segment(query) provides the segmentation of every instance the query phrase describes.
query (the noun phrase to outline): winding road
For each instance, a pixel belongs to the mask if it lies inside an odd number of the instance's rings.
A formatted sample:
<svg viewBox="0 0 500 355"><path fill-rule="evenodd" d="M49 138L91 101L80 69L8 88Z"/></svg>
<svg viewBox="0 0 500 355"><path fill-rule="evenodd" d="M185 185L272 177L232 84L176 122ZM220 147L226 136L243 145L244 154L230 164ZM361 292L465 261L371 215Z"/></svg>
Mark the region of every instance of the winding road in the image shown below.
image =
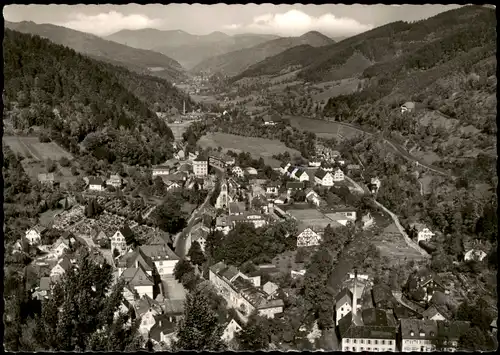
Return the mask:
<svg viewBox="0 0 500 355"><path fill-rule="evenodd" d="M399 144L383 136L384 140L383 142L389 146L398 154L407 160L415 162L419 166L439 174L451 177L456 177L449 172L443 169L427 164L423 161L417 158L412 155L404 148ZM376 134L360 127L349 123L335 121L327 119L319 119L307 117L303 117L303 119L318 121L335 123L337 125L347 127L371 136ZM338 126L337 129L332 129L332 131L338 131Z"/></svg>

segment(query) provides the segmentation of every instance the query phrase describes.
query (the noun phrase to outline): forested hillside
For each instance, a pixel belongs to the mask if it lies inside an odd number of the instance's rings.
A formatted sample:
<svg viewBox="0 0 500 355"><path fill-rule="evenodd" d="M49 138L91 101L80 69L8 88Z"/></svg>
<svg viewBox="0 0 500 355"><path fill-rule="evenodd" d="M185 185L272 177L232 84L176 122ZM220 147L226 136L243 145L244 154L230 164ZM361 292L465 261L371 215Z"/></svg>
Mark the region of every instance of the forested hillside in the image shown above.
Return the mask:
<svg viewBox="0 0 500 355"><path fill-rule="evenodd" d="M466 6L442 13L428 19L410 23L400 21L388 24L360 34L331 45L317 48L312 48L307 51L292 51L290 56L276 55L254 65L240 75L239 78L271 74L275 74L291 65L296 66L302 66L303 70L297 75L306 81L329 81L328 75L332 70L342 66L354 53L359 53L374 63L389 61L406 54L418 52L419 48L440 39L456 35L471 28L476 33L489 26L495 18L494 10L479 6ZM273 67L273 73L269 68Z"/></svg>
<svg viewBox="0 0 500 355"><path fill-rule="evenodd" d="M213 57L203 61L192 70L193 72L206 71L220 71L227 75L232 76L237 74L245 70L256 63L279 54L284 51L297 46L312 46L310 48L326 46L335 42L332 39L316 31L311 31L299 37L284 37L265 42L255 46Z"/></svg>
<svg viewBox="0 0 500 355"><path fill-rule="evenodd" d="M140 49L129 47L125 45L106 40L94 35L51 24L38 24L26 21L15 23L6 21L4 27L24 33L28 33L41 36L46 38L57 44L63 45L73 49L78 52L103 61L116 65L123 66L130 70L143 74L149 74L172 81L181 80L186 77L184 70L178 62L171 58L163 54L149 50Z"/></svg>
<svg viewBox="0 0 500 355"><path fill-rule="evenodd" d="M116 67L87 58L66 47L54 44L40 37L13 31L6 29L4 40L4 80L5 84L4 101L4 117L11 120L14 128L27 130L34 126L42 127L51 133L51 138L74 154L79 154L81 150L91 153L98 159L107 159L110 163L116 160L130 164L154 164L163 161L171 156L172 132L163 121L149 108L156 103L165 109L170 106L181 107L183 96L169 84L163 81L129 72L125 69Z"/></svg>

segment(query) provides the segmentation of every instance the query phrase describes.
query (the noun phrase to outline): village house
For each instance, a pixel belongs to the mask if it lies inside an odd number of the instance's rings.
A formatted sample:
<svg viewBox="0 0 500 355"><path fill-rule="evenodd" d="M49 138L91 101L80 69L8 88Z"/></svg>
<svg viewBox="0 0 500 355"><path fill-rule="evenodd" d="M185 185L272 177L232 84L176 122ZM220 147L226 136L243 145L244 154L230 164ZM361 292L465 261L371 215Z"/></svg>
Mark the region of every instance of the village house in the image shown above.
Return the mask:
<svg viewBox="0 0 500 355"><path fill-rule="evenodd" d="M224 329L224 330L223 334L221 338L224 342L228 343L232 341L237 333L242 330L242 328L233 317L230 322L229 321Z"/></svg>
<svg viewBox="0 0 500 355"><path fill-rule="evenodd" d="M216 218L216 224L215 229L222 232L225 235L227 235L232 228L232 223L229 219L229 216L220 216Z"/></svg>
<svg viewBox="0 0 500 355"><path fill-rule="evenodd" d="M459 338L470 328L470 323L463 321L456 321L450 322L437 320L401 319L401 352L428 352L438 350L448 352L453 352L457 351ZM435 349L438 343L442 344L440 349Z"/></svg>
<svg viewBox="0 0 500 355"><path fill-rule="evenodd" d="M307 201L317 206L320 206L321 202L321 198L320 197L312 188L308 188L305 192L306 196L306 201Z"/></svg>
<svg viewBox="0 0 500 355"><path fill-rule="evenodd" d="M149 338L155 343L164 343L168 348L177 340L176 335L176 326L177 326L175 322L168 321L166 316L161 314L154 316L155 323L151 328L149 334Z"/></svg>
<svg viewBox="0 0 500 355"><path fill-rule="evenodd" d="M301 169L297 169L291 177L296 180L301 181L299 182L309 181L309 176L305 170Z"/></svg>
<svg viewBox="0 0 500 355"><path fill-rule="evenodd" d="M440 309L435 305L432 305L421 314L424 319L436 321L439 320L444 321L449 319L447 312Z"/></svg>
<svg viewBox="0 0 500 355"><path fill-rule="evenodd" d="M268 183L266 187L266 194L273 195L278 195L279 191L279 183L274 181L272 181Z"/></svg>
<svg viewBox="0 0 500 355"><path fill-rule="evenodd" d="M233 174L239 178L243 178L244 176L244 171L238 166L234 166L231 170L232 174Z"/></svg>
<svg viewBox="0 0 500 355"><path fill-rule="evenodd" d="M415 103L413 102L405 102L401 107L401 113L411 112L414 111L415 107Z"/></svg>
<svg viewBox="0 0 500 355"><path fill-rule="evenodd" d="M256 309L258 314L273 319L275 315L283 312L284 303L282 299L267 300L267 294L261 289L260 282L260 276L253 277L249 277L242 273L234 266L226 266L222 261L209 268L209 280L228 303L229 306L237 310L243 321L247 321L250 314Z"/></svg>
<svg viewBox="0 0 500 355"><path fill-rule="evenodd" d="M305 247L316 246L320 245L322 238L321 236L310 227L306 225L301 225L298 230L297 243L297 247Z"/></svg>
<svg viewBox="0 0 500 355"><path fill-rule="evenodd" d="M175 153L174 154L174 158L180 160L184 160L185 158L185 153L183 149L181 149Z"/></svg>
<svg viewBox="0 0 500 355"><path fill-rule="evenodd" d="M42 243L41 242L41 238L43 235L47 230L46 228L40 225L37 225L27 230L25 234L25 237L28 241L30 245L34 245Z"/></svg>
<svg viewBox="0 0 500 355"><path fill-rule="evenodd" d="M289 169L291 166L291 164L289 163L282 163L280 167L280 173L283 175L287 174Z"/></svg>
<svg viewBox="0 0 500 355"><path fill-rule="evenodd" d="M269 126L275 126L279 121L280 120L278 115L274 114L272 115L266 115L263 117L263 121L264 125Z"/></svg>
<svg viewBox="0 0 500 355"><path fill-rule="evenodd" d="M289 199L291 195L296 192L304 189L304 183L302 182L287 182L286 187L287 192L287 196Z"/></svg>
<svg viewBox="0 0 500 355"><path fill-rule="evenodd" d="M343 181L345 177L343 171L339 168L337 168L333 173L333 180L334 182L338 182Z"/></svg>
<svg viewBox="0 0 500 355"><path fill-rule="evenodd" d="M376 194L379 190L381 185L381 181L376 177L372 178L371 177L370 184L370 191L374 194Z"/></svg>
<svg viewBox="0 0 500 355"><path fill-rule="evenodd" d="M144 255L151 260L154 264L155 269L156 273L162 277L167 276L173 275L174 269L176 265L180 259L173 251L168 245L164 245L160 246L156 245L142 245L137 249Z"/></svg>
<svg viewBox="0 0 500 355"><path fill-rule="evenodd" d="M331 209L325 213L325 216L329 219L336 222L341 224L344 226L346 226L348 222L354 223L355 222L357 217L357 213L355 209L353 208L337 208L335 209Z"/></svg>
<svg viewBox="0 0 500 355"><path fill-rule="evenodd" d="M463 238L464 261L468 261L473 260L481 262L487 255L490 246L486 242L482 242L478 240L470 240L470 238Z"/></svg>
<svg viewBox="0 0 500 355"><path fill-rule="evenodd" d="M410 225L410 228L415 231L417 239L417 242L430 240L435 234L428 228L424 225L420 223L414 223Z"/></svg>
<svg viewBox="0 0 500 355"><path fill-rule="evenodd" d="M63 256L58 262L51 270L50 275L51 280L55 282L65 273L70 270L72 266L71 262L67 256Z"/></svg>
<svg viewBox="0 0 500 355"><path fill-rule="evenodd" d="M193 160L193 173L194 173L196 177L204 177L208 175L208 161L206 158L197 156L197 158Z"/></svg>
<svg viewBox="0 0 500 355"><path fill-rule="evenodd" d="M334 169L334 165L330 162L325 162L327 161L323 162L322 163L320 167L324 171L332 173Z"/></svg>
<svg viewBox="0 0 500 355"><path fill-rule="evenodd" d="M362 228L365 229L366 229L373 225L374 221L374 219L372 216L370 212L366 213L368 214L363 215L362 220L361 218Z"/></svg>
<svg viewBox="0 0 500 355"><path fill-rule="evenodd" d="M136 315L140 318L139 333L145 337L147 336L152 328L156 322L155 316L161 314L162 310L159 304L148 296L144 294L135 305Z"/></svg>
<svg viewBox="0 0 500 355"><path fill-rule="evenodd" d="M189 152L188 156L188 160L194 161L198 156L199 154L199 152L197 151L193 152Z"/></svg>
<svg viewBox="0 0 500 355"><path fill-rule="evenodd" d="M108 180L106 181L106 185L109 185L119 189L120 188L122 187L123 180L119 174L112 174Z"/></svg>
<svg viewBox="0 0 500 355"><path fill-rule="evenodd" d="M40 173L42 174L38 174L38 180L42 185L53 186L55 181L53 173L49 173L45 174L46 173Z"/></svg>
<svg viewBox="0 0 500 355"><path fill-rule="evenodd" d="M141 263L137 263L135 267L130 267L124 270L119 277L124 280L129 290L133 290L138 296L139 298L145 295L149 296L149 297L154 299L153 290L155 284L151 275L148 274L144 269Z"/></svg>
<svg viewBox="0 0 500 355"><path fill-rule="evenodd" d="M39 286L35 288L33 295L33 299L34 298L41 301L48 298L49 294L52 289L53 284L50 277L41 277L40 280Z"/></svg>
<svg viewBox="0 0 500 355"><path fill-rule="evenodd" d="M111 251L115 250L116 249L119 253L120 255L124 254L127 250L127 239L130 240L133 238L133 233L129 226L128 225L124 225L121 229L117 230L113 236L111 238Z"/></svg>
<svg viewBox="0 0 500 355"><path fill-rule="evenodd" d="M316 184L320 184L322 186L329 187L333 186L333 176L328 172L323 169L318 169L314 175Z"/></svg>
<svg viewBox="0 0 500 355"><path fill-rule="evenodd" d="M89 178L89 190L94 191L104 191L106 186L104 181L99 177L93 177Z"/></svg>
<svg viewBox="0 0 500 355"><path fill-rule="evenodd" d="M229 216L229 219L232 224L232 228L233 228L239 223L244 223L253 224L254 228L259 228L265 226L267 223L267 219L261 214L259 213L245 212L241 214Z"/></svg>
<svg viewBox="0 0 500 355"><path fill-rule="evenodd" d="M340 320L344 317L350 312L352 311L353 296L351 291L347 288L344 288L335 298L336 321L336 325L338 326Z"/></svg>
<svg viewBox="0 0 500 355"><path fill-rule="evenodd" d="M363 352L382 352L386 351L393 352L397 351L397 327L389 325L385 312L379 311L372 309L368 309L362 312L358 310L356 297L354 297L352 307L350 312L341 318L338 325L342 351Z"/></svg>
<svg viewBox="0 0 500 355"><path fill-rule="evenodd" d="M56 241L53 246L52 250L52 254L57 258L59 258L63 255L65 251L70 249L70 243L68 239L63 238L59 237Z"/></svg>
<svg viewBox="0 0 500 355"><path fill-rule="evenodd" d="M245 170L246 174L251 175L249 176L254 176L258 175L258 173L257 169L256 169L252 167L247 167Z"/></svg>
<svg viewBox="0 0 500 355"><path fill-rule="evenodd" d="M316 158L314 158L308 162L308 166L311 167L320 167L321 165L321 160Z"/></svg>
<svg viewBox="0 0 500 355"><path fill-rule="evenodd" d="M199 223L192 227L191 229L186 240L186 249L189 253L189 251L193 242L198 242L200 246L202 251L205 252L206 242L208 236L211 230L202 223Z"/></svg>

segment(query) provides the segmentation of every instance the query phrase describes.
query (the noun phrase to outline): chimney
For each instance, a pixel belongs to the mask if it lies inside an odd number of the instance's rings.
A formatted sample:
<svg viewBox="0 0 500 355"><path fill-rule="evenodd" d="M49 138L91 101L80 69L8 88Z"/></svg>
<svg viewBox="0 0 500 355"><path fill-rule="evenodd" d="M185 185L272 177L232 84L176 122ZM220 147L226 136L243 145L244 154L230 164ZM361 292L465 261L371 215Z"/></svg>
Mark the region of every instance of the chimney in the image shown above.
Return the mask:
<svg viewBox="0 0 500 355"><path fill-rule="evenodd" d="M354 284L353 295L352 308L352 312L353 322L354 320L354 316L356 316L357 308L357 297L356 293L357 279L357 270L355 270L354 277Z"/></svg>
<svg viewBox="0 0 500 355"><path fill-rule="evenodd" d="M185 101L183 101L183 115L187 114L186 113L186 108Z"/></svg>

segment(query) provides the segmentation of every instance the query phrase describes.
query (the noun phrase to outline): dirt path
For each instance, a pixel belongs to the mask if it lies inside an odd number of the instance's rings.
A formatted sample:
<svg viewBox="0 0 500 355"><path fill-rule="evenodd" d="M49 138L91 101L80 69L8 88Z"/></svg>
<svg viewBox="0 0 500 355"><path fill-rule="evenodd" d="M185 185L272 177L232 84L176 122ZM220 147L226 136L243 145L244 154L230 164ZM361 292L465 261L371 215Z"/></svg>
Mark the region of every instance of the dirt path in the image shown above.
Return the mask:
<svg viewBox="0 0 500 355"><path fill-rule="evenodd" d="M374 200L374 202L388 214L390 215L399 231L402 235L407 245L417 251L423 256L427 259L431 256L424 250L409 238L404 229L400 223L398 217L384 206L380 203L378 201Z"/></svg>

